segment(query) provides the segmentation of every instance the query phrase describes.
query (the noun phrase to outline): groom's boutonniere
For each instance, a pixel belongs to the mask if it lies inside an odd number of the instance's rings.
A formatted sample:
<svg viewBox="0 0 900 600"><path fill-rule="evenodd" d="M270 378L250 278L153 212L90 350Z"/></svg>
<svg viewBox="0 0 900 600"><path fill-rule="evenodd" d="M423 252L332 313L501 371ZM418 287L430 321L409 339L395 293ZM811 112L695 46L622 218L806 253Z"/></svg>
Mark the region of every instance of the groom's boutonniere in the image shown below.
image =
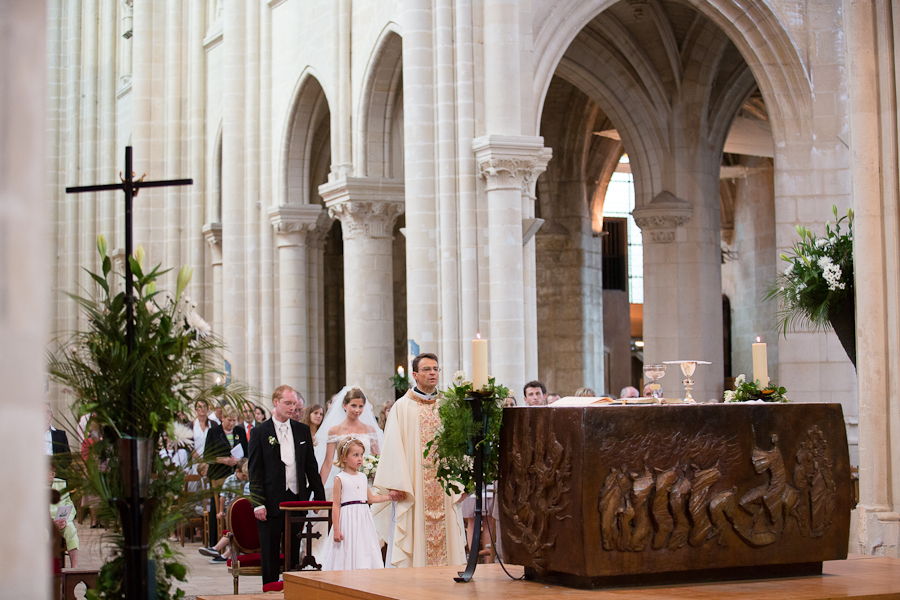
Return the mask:
<svg viewBox="0 0 900 600"><path fill-rule="evenodd" d="M269 436L268 441L271 446L276 446L280 444L275 436Z"/></svg>

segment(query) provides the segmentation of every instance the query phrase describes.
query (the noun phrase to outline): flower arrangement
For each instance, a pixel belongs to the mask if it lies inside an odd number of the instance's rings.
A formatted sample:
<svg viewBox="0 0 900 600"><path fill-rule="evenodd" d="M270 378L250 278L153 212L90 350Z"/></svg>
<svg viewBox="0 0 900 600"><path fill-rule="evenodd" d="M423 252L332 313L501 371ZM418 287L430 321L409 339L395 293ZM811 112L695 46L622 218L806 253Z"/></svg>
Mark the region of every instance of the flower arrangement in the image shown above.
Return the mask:
<svg viewBox="0 0 900 600"><path fill-rule="evenodd" d="M88 271L100 289L97 299L69 294L85 313L87 327L59 345L48 357L50 377L74 395L73 409L77 417L90 414L100 428L100 438L84 456L73 454L65 473L69 490L79 490L84 495L100 497L99 516L111 525L107 541L113 545L113 557L101 567L97 588L87 591L88 600L124 599L124 541L116 499L128 497L123 478L120 444L132 436L151 448L149 470L158 476L151 479L146 495L154 501L148 504L150 558L155 566L157 599L183 598L184 594L172 580L184 581L187 567L168 541L169 533L193 512L200 494L184 494L184 470L155 451L167 443L171 446L184 446L193 435L177 422L198 399L241 405L247 389L233 383L227 387L213 383L221 357L222 344L196 310L196 305L184 294L193 273L187 266L180 270L174 295L156 292L156 279L165 273L157 267L146 274L143 269L143 250L139 247L135 257L128 257L134 283L134 347L130 352L126 339L126 305L124 292L115 292L114 278L125 278L113 272L105 238L101 235L96 242L102 265L101 275Z"/></svg>
<svg viewBox="0 0 900 600"><path fill-rule="evenodd" d="M502 420L502 405L509 393L509 389L496 383L494 378L489 378L489 383L481 392L486 394L483 398L484 421L476 424L468 399L473 391L473 383L467 380L464 371L456 371L451 384L438 401L438 408L441 424L433 440L427 443L424 455L426 460L432 459L437 467L437 478L448 495L461 492L472 493L475 487L474 460L476 441L480 436L485 436L478 444L485 446L484 465L484 481L491 482L497 478L499 462L499 443Z"/></svg>
<svg viewBox="0 0 900 600"><path fill-rule="evenodd" d="M366 454L363 459L363 463L359 471L363 473L368 480L373 480L375 476L379 462L379 456L372 454Z"/></svg>
<svg viewBox="0 0 900 600"><path fill-rule="evenodd" d="M406 393L410 389L410 384L409 380L406 376L399 373L395 373L392 377L388 378L391 382L392 386L396 391L399 397Z"/></svg>
<svg viewBox="0 0 900 600"><path fill-rule="evenodd" d="M724 402L729 403L756 401L785 403L790 402L786 396L786 388L778 386L770 382L765 388L761 388L759 380L748 382L744 374L740 374L735 380L735 391L725 391L724 396Z"/></svg>
<svg viewBox="0 0 900 600"><path fill-rule="evenodd" d="M781 307L779 314L779 327L786 336L788 329L800 325L809 325L815 330L834 328L851 359L855 363L855 328L852 324L854 299L853 282L854 277L852 247L853 236L852 232L853 214L851 210L839 218L837 208L833 205L832 210L836 220L833 229L830 221L825 224L825 237L819 237L806 227L799 225L795 228L800 237L788 253L782 253L780 258L788 264L766 294L766 299L777 299ZM848 338L837 321L848 312L851 324Z"/></svg>

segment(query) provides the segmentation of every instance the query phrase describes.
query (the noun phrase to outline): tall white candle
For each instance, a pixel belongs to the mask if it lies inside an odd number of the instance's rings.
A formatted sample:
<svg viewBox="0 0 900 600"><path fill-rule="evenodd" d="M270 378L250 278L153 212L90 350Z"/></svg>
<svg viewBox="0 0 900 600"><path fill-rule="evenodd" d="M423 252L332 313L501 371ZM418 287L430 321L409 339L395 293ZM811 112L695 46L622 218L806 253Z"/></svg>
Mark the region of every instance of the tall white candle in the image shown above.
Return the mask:
<svg viewBox="0 0 900 600"><path fill-rule="evenodd" d="M488 384L488 355L487 340L481 339L480 334L477 334L477 338L472 340L473 374L472 380L474 390L480 390Z"/></svg>
<svg viewBox="0 0 900 600"><path fill-rule="evenodd" d="M757 337L757 343L752 343L753 373L754 380L759 380L761 388L765 388L769 382L767 363L767 345L764 343L760 343L760 337Z"/></svg>

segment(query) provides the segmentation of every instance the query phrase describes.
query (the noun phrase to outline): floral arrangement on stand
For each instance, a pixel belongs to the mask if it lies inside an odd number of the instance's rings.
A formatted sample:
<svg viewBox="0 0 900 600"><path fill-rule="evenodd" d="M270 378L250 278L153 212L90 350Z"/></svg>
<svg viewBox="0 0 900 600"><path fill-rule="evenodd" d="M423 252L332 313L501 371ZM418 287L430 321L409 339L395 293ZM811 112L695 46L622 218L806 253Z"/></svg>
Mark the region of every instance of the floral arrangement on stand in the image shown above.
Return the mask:
<svg viewBox="0 0 900 600"><path fill-rule="evenodd" d="M409 380L403 372L402 367L394 375L389 378L394 389L395 389L397 398L401 397L409 390L410 386Z"/></svg>
<svg viewBox="0 0 900 600"><path fill-rule="evenodd" d="M373 481L376 474L379 462L379 455L368 454L363 457L363 463L359 471L363 473L370 482Z"/></svg>
<svg viewBox="0 0 900 600"><path fill-rule="evenodd" d="M196 311L196 306L184 293L193 271L185 266L179 271L175 294L157 292L155 281L165 273L158 267L143 273L144 252L139 246L135 257L128 257L133 276L135 348L129 353L126 338L126 307L124 291L116 291L124 276L113 272L105 238L101 235L96 242L102 265L100 274L87 271L100 290L96 298L69 294L85 315L86 330L75 333L69 340L57 342L57 349L48 356L50 377L74 396L73 409L77 418L87 414L100 427L99 437L84 454L74 453L64 473L70 491L80 491L82 495L99 497L99 518L110 525L105 543L111 543L113 557L101 567L97 588L86 591L88 600L124 599L124 540L116 501L129 496L123 481L126 468L123 449L132 434L147 451L144 459L150 462L141 466L157 476L149 480L145 510L149 510L151 573L155 567L156 599L182 598L184 593L173 580L185 581L187 567L168 540L169 534L193 512L201 494L184 494L185 469L160 455L159 449L166 447L170 452L186 446L190 454L193 434L178 422L198 399L221 401L239 406L245 402L246 388L234 383L226 387L214 383L223 345ZM129 409L129 394L134 400L134 410Z"/></svg>
<svg viewBox="0 0 900 600"><path fill-rule="evenodd" d="M468 400L474 390L472 382L467 380L465 372L457 371L454 375L452 384L442 394L437 406L441 424L433 440L427 443L424 455L426 460L432 459L437 467L437 478L448 495L455 493L473 493L475 487L474 458L476 445L475 440L483 433L484 439L479 443L485 446L484 462L484 482L490 482L497 479L499 464L499 444L502 421L503 402L509 394L509 389L496 383L494 378L489 378L489 384L483 388L483 411L488 426L485 431L483 422L475 422Z"/></svg>
<svg viewBox="0 0 900 600"><path fill-rule="evenodd" d="M781 259L789 264L766 293L766 299L777 299L781 307L779 314L779 327L786 336L789 328L797 326L810 326L815 330L833 328L854 366L856 362L855 337L854 289L853 285L854 277L852 243L853 214L851 210L839 218L837 208L833 205L832 210L836 220L833 229L830 221L825 224L825 237L819 237L802 225L795 227L801 239L796 242L788 253L781 254Z"/></svg>
<svg viewBox="0 0 900 600"><path fill-rule="evenodd" d="M786 403L790 401L786 396L786 389L770 382L767 386L761 388L759 380L751 381L747 381L744 373L735 378L735 391L725 391L723 400L727 403L748 402L761 402Z"/></svg>

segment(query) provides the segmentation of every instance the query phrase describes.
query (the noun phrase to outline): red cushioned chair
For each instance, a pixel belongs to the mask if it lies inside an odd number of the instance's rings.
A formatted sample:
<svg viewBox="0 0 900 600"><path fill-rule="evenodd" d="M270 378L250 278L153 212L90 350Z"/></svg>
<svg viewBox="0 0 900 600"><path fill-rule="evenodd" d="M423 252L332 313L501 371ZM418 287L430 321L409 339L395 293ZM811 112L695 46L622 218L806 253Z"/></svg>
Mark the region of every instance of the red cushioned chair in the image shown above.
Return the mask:
<svg viewBox="0 0 900 600"><path fill-rule="evenodd" d="M249 500L245 498L240 498L233 501L229 506L226 515L231 556L227 562L227 567L233 576L235 596L239 593L239 579L240 575L253 576L262 576L261 559L261 552L257 522L252 506ZM279 560L283 561L284 555L280 555Z"/></svg>
<svg viewBox="0 0 900 600"><path fill-rule="evenodd" d="M299 537L302 545L302 540L306 540L306 553L298 567L299 571L310 565L317 570L321 570L321 564L317 563L312 553L312 544L314 539L320 538L321 534L313 531L314 523L321 522L327 522L329 530L331 525L331 512L334 505L329 501L294 501L280 503L279 507L285 512L286 517L285 532L290 532L289 522L298 522L302 525ZM291 557L291 546L293 541L288 533L285 538L285 557ZM327 511L321 515L311 515L304 511ZM292 570L286 560L284 570L287 571Z"/></svg>

